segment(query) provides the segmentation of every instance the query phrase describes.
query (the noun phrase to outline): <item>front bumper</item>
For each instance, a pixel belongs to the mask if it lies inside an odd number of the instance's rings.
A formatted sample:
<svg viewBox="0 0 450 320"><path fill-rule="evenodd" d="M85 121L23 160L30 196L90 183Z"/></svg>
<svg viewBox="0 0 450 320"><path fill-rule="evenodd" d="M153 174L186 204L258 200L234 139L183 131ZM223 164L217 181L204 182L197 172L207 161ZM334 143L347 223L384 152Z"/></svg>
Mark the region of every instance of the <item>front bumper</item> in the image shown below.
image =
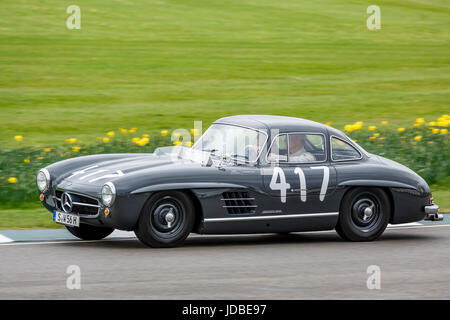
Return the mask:
<svg viewBox="0 0 450 320"><path fill-rule="evenodd" d="M424 210L426 215L424 219L424 220L435 221L442 221L443 219L443 215L439 213L439 206L438 206L435 204L431 205L429 205L424 207Z"/></svg>

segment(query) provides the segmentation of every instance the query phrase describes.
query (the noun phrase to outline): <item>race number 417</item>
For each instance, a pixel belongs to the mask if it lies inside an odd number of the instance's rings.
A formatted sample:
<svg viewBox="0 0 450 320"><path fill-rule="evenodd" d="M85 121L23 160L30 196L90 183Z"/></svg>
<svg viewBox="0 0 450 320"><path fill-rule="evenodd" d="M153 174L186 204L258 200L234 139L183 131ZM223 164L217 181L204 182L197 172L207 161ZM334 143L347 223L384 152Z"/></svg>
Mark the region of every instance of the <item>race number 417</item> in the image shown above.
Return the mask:
<svg viewBox="0 0 450 320"><path fill-rule="evenodd" d="M284 172L282 168L278 167L274 167L272 177L269 186L272 190L276 190L280 191L280 198L282 203L286 203L286 198L287 190L291 188L290 184L286 181L286 177ZM299 167L295 167L294 173L298 176L300 184L300 198L302 202L307 202L307 195L306 178L303 169ZM329 182L329 168L325 166L317 166L309 168L316 170L323 170L323 178L320 193L319 200L324 201Z"/></svg>

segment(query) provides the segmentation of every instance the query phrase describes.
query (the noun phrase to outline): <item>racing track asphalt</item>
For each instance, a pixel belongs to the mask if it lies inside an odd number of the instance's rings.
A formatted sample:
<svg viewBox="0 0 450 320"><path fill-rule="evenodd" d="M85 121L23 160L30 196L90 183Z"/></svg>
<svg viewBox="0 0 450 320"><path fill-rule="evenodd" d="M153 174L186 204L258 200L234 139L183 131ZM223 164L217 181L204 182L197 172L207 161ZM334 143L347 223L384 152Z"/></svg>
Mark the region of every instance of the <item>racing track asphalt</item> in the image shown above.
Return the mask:
<svg viewBox="0 0 450 320"><path fill-rule="evenodd" d="M450 225L389 228L378 241L365 243L344 242L333 232L296 233L288 235L204 236L191 236L182 247L171 249L153 249L145 247L135 239L114 239L90 242L74 241L0 244L0 299L395 299L450 299ZM66 270L69 265L78 265L81 269L81 290L66 289ZM378 265L381 269L381 290L368 290L366 284L368 276L366 272L369 265Z"/></svg>

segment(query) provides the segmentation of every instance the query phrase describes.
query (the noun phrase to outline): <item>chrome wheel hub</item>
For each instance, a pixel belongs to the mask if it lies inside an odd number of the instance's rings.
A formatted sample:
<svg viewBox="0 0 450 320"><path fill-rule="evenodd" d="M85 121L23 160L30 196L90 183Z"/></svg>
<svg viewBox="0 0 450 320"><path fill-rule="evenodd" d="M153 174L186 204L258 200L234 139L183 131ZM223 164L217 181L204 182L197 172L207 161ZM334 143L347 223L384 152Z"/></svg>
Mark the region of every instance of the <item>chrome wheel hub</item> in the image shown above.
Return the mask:
<svg viewBox="0 0 450 320"><path fill-rule="evenodd" d="M170 228L172 223L175 219L175 215L173 214L173 210L171 207L169 211L165 216L165 220L167 223L168 228Z"/></svg>
<svg viewBox="0 0 450 320"><path fill-rule="evenodd" d="M155 203L151 210L150 217L150 223L151 227L160 237L167 238L173 237L175 235L181 230L185 221L185 213L183 208L180 202L176 199L169 197L160 200Z"/></svg>
<svg viewBox="0 0 450 320"><path fill-rule="evenodd" d="M368 231L372 229L378 222L380 216L380 212L378 202L375 198L368 195L363 195L356 200L352 205L351 218L354 225L363 231Z"/></svg>

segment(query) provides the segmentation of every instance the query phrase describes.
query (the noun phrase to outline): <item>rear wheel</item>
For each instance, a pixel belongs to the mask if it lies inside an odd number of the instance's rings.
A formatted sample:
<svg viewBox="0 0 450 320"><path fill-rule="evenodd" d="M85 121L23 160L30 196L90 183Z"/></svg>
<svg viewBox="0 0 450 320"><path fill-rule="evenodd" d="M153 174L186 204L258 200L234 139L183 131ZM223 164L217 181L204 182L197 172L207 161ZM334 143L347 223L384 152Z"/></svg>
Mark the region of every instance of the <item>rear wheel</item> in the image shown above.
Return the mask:
<svg viewBox="0 0 450 320"><path fill-rule="evenodd" d="M85 224L80 224L80 226L78 227L72 227L66 226L67 230L72 234L77 237L84 240L100 240L106 237L112 233L115 230L110 228L98 227Z"/></svg>
<svg viewBox="0 0 450 320"><path fill-rule="evenodd" d="M388 196L383 190L376 188L361 188L351 189L343 198L341 204L339 218L336 228L337 233L345 240L354 241L371 241L377 239L385 230L390 219L391 213L390 202Z"/></svg>
<svg viewBox="0 0 450 320"><path fill-rule="evenodd" d="M192 201L185 193L177 191L163 191L155 194L148 200L141 213L135 232L138 239L145 244L152 247L173 247L178 245L185 240L193 228L195 217Z"/></svg>

